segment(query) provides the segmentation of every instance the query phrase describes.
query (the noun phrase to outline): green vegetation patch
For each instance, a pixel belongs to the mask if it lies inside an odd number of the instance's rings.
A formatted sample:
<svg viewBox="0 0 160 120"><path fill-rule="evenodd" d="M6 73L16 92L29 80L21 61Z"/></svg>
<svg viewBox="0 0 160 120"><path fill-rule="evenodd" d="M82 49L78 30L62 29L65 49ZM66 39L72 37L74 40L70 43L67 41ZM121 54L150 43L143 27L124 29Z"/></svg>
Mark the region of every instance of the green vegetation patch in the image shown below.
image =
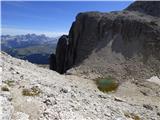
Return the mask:
<svg viewBox="0 0 160 120"><path fill-rule="evenodd" d="M8 80L3 82L9 86L14 86L14 81L12 80Z"/></svg>
<svg viewBox="0 0 160 120"><path fill-rule="evenodd" d="M139 116L133 113L129 113L127 112L123 114L128 118L130 118L134 120L141 120Z"/></svg>
<svg viewBox="0 0 160 120"><path fill-rule="evenodd" d="M96 79L96 81L97 87L100 91L105 92L115 91L118 87L119 84L118 83L115 79L111 77L106 77L108 78L100 78Z"/></svg>
<svg viewBox="0 0 160 120"><path fill-rule="evenodd" d="M6 86L2 86L1 89L3 91L9 91L9 88Z"/></svg>
<svg viewBox="0 0 160 120"><path fill-rule="evenodd" d="M22 90L22 94L25 96L36 96L40 94L41 92L41 90L36 86L33 87L28 89L26 88Z"/></svg>

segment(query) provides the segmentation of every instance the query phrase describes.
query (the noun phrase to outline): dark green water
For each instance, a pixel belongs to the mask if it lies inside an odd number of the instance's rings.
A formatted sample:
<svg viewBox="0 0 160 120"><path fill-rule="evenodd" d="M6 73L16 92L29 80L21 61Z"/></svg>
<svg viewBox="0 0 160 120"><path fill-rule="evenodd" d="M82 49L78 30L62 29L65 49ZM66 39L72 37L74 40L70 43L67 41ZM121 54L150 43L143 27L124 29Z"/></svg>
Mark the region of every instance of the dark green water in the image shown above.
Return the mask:
<svg viewBox="0 0 160 120"><path fill-rule="evenodd" d="M96 83L99 90L103 92L107 92L114 91L118 88L118 82L115 80L111 78L98 78L97 80L96 78Z"/></svg>

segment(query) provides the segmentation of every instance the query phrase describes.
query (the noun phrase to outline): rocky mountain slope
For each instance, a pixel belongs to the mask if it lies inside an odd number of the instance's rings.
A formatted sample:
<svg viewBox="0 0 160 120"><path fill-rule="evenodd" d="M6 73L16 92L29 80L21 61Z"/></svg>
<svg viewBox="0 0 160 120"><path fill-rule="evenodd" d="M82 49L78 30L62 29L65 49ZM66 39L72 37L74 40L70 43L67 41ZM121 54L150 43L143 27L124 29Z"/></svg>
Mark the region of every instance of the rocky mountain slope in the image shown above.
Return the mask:
<svg viewBox="0 0 160 120"><path fill-rule="evenodd" d="M108 93L104 93L98 90L96 85L94 81L89 79L85 79L79 76L69 75L61 75L51 70L39 67L29 62L14 58L10 56L5 53L1 53L1 57L0 66L1 71L0 75L2 81L0 85L1 86L0 97L0 119L3 120L61 120L113 120L149 120L151 119L156 120L160 120L160 79L157 77L153 77L149 79L142 82L128 81L123 83L119 85L117 91Z"/></svg>
<svg viewBox="0 0 160 120"><path fill-rule="evenodd" d="M90 74L96 74L104 77L110 75L115 77L121 81L135 77L135 79L144 79L152 75L156 75L160 76L160 27L160 20L159 15L160 7L160 2L158 1L156 2L135 2L126 9L122 11L116 12L105 13L97 12L91 12L79 13L76 17L76 19L73 23L69 33L68 38L64 39L62 36L58 43L56 54L54 58L56 58L56 63L51 65L57 66L53 69L59 72L59 73L63 73L67 70L71 68L73 69L68 71L68 72L76 74L86 74L87 77ZM62 47L63 49L58 50Z"/></svg>

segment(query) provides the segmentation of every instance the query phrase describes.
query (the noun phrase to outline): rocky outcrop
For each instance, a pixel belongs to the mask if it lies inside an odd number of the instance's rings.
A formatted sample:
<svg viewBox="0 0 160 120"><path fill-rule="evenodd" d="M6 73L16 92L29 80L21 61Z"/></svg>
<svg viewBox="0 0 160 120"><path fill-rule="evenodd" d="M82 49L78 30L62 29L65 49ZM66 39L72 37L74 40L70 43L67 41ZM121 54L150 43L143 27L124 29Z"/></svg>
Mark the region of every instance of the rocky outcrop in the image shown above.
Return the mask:
<svg viewBox="0 0 160 120"><path fill-rule="evenodd" d="M55 54L51 54L49 59L50 63L50 69L53 70L54 70L62 74L63 73L64 73L67 68L66 69L67 64L67 60L68 46L68 36L66 35L64 35L60 37L58 42L57 45L56 52L56 56Z"/></svg>
<svg viewBox="0 0 160 120"><path fill-rule="evenodd" d="M56 52L56 56L63 56L63 60L65 57L65 62L59 59L59 65L57 64L62 69L61 73L65 72L68 69L76 65L79 70L84 71L91 72L104 75L111 74L122 77L127 76L137 76L137 74L140 76L145 76L149 73L150 74L159 74L160 68L159 69L160 63L160 18L144 14L140 12L135 11L131 11L133 7L129 7L125 10L120 12L103 13L97 12L93 12L79 13L76 18L76 20L72 25L71 30L70 28L68 43L64 41L66 47L65 47L64 52ZM146 2L139 3L144 4L146 6L151 4ZM57 48L61 48L61 44L58 44ZM156 10L159 11L159 7L156 7ZM156 13L153 14L158 16ZM137 4L137 2L134 3Z"/></svg>

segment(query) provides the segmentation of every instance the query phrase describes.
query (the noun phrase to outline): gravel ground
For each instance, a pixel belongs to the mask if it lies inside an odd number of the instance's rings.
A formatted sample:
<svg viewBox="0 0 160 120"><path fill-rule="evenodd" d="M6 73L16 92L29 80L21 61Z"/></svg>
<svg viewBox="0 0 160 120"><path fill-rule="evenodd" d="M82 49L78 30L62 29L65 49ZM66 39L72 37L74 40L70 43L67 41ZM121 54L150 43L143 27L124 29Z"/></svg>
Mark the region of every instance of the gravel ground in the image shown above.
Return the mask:
<svg viewBox="0 0 160 120"><path fill-rule="evenodd" d="M4 53L1 53L1 58L0 67L2 70L0 75L2 81L0 95L0 115L2 120L62 120L152 120L160 120L160 87L157 83L153 83L149 81L144 81L138 82L138 80L131 80L121 83L117 91L108 93L104 93L98 90L93 80L86 78L82 76L70 75L61 75L56 72L38 66L25 61L14 58ZM26 92L28 89L28 93Z"/></svg>

